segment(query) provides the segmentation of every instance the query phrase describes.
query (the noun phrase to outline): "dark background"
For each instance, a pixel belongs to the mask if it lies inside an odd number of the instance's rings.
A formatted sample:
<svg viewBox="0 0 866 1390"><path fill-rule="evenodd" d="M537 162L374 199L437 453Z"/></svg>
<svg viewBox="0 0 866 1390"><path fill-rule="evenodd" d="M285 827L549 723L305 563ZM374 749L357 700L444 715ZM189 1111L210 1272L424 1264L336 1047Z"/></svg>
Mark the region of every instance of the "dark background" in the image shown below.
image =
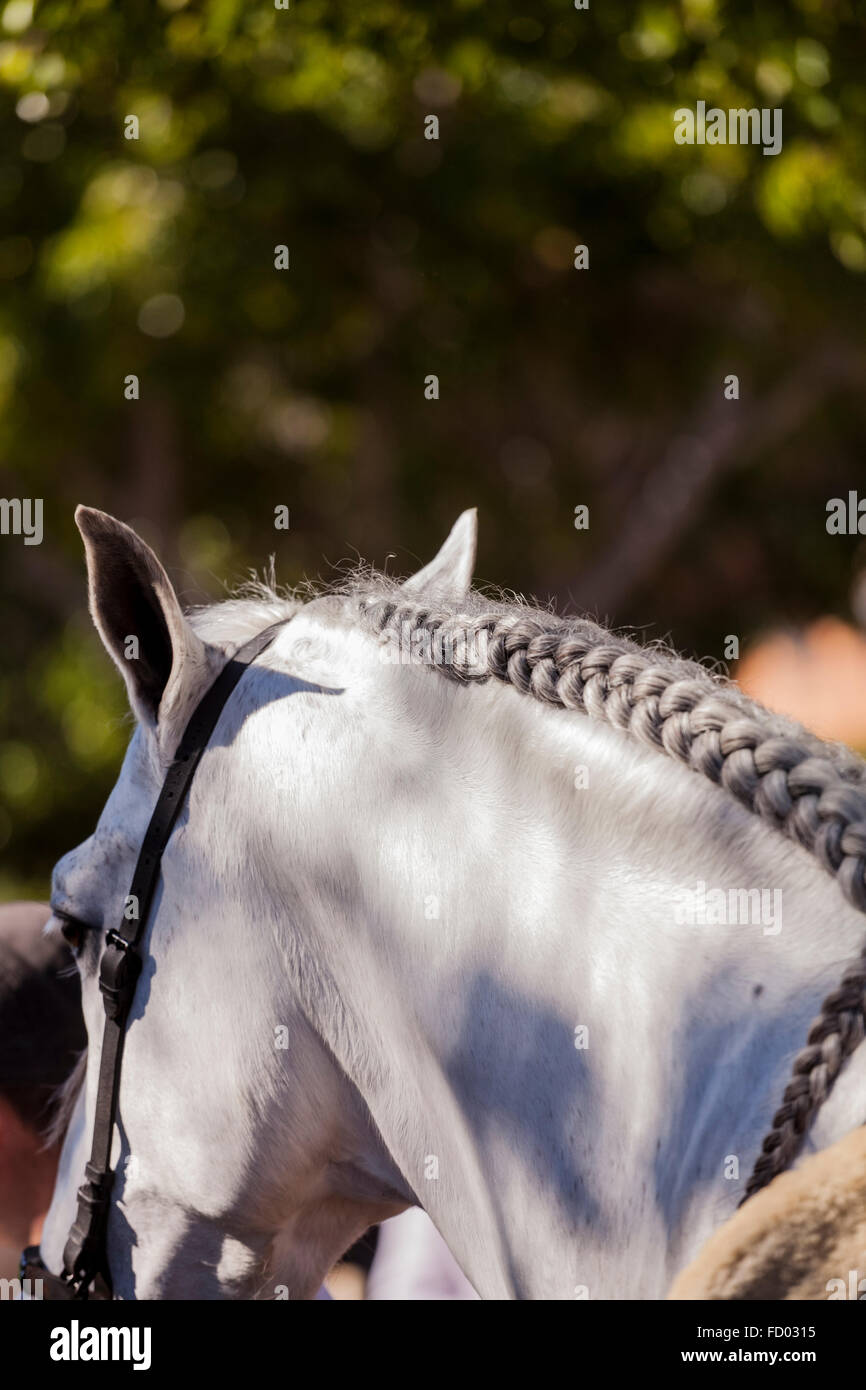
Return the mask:
<svg viewBox="0 0 866 1390"><path fill-rule="evenodd" d="M45 499L44 544L0 536L0 895L45 894L52 860L91 831L129 735L120 683L90 630L74 505L81 500L130 521L157 547L185 601L202 601L276 554L277 578L290 583L354 554L400 573L429 558L463 507L480 507L479 577L672 640L688 653L720 660L728 633L749 649L768 629L853 613L864 540L826 534L826 501L859 486L865 491L866 5L839 2L638 4L481 0L293 0L288 11L251 0L7 2L0 13L0 494ZM770 158L755 146L677 146L672 112L697 103L783 108L783 152ZM291 508L291 531L274 531L276 505ZM590 530L574 530L574 506L590 506ZM139 375L140 400L124 400L124 377ZM573 247L589 246L589 270L573 269ZM289 245L290 270L274 269L275 245ZM424 400L424 378L439 375L440 400ZM727 374L739 375L740 400L723 399ZM423 138L427 115L440 117L439 142ZM139 117L140 139L123 138L127 115Z"/></svg>

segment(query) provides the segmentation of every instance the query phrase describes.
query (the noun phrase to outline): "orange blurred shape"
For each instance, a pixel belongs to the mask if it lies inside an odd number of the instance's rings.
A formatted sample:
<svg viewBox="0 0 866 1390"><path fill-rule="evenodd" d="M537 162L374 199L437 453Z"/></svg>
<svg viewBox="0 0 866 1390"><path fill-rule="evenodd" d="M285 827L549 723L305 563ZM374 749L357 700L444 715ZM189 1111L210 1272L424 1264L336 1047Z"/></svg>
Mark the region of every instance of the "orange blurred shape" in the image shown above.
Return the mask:
<svg viewBox="0 0 866 1390"><path fill-rule="evenodd" d="M743 657L736 671L736 681L751 696L770 708L793 717L814 732L829 739L840 740L861 751L866 749L866 637L856 629L836 618L827 616L818 620L798 635L775 633L763 639Z"/></svg>

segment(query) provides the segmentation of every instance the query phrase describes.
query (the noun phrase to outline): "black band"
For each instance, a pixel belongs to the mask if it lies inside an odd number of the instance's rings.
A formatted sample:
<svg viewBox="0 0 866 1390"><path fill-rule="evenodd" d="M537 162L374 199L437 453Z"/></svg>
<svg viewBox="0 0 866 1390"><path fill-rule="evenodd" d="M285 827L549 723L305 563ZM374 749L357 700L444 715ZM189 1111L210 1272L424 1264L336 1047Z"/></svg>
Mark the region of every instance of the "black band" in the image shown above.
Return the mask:
<svg viewBox="0 0 866 1390"><path fill-rule="evenodd" d="M106 1014L103 1035L91 1154L79 1192L77 1214L64 1249L62 1278L74 1288L73 1297L112 1297L105 1238L114 1174L110 1167L111 1147L117 1107L125 1028L142 962L137 947L144 931L160 873L162 857L195 772L226 702L246 669L272 642L288 618L263 630L233 654L198 704L187 725L161 789L140 849L127 901L135 906L132 917L124 916L119 928L108 930L100 968L100 985Z"/></svg>

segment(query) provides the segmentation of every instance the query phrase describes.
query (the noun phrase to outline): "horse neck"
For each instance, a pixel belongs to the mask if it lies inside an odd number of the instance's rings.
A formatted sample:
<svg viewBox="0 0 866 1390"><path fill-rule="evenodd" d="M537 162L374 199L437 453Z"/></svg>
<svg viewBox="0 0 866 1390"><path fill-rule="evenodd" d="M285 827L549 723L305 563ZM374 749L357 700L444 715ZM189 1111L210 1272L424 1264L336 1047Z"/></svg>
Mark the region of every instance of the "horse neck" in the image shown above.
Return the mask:
<svg viewBox="0 0 866 1390"><path fill-rule="evenodd" d="M810 858L702 778L582 716L550 710L506 687L458 687L432 672L381 668L369 674L377 698L354 729L352 746L334 750L347 714L337 700L304 746L317 801L318 843L306 844L310 894L333 877L336 844L351 884L351 906L335 941L320 938L342 911L332 891L322 900L311 955L326 962L337 1007L323 1010L318 1027L364 1098L395 1161L482 1294L572 1298L573 1289L657 1297L691 1250L735 1205L757 1149L821 998L859 947L865 925ZM706 890L781 892L782 922L717 924L675 920L678 893ZM849 1126L852 1094L831 1098L822 1121L827 1138Z"/></svg>

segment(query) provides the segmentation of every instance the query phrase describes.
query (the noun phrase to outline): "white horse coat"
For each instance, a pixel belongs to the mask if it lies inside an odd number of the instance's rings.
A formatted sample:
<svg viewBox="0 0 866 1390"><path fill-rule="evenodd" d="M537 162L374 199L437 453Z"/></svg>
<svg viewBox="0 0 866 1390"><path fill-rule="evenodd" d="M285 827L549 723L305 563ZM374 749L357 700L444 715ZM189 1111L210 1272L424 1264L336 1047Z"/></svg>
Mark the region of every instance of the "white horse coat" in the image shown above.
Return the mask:
<svg viewBox="0 0 866 1390"><path fill-rule="evenodd" d="M87 1081L70 1131L42 1245L48 1267L58 1269L92 1127L102 1010L96 980L102 931L120 918L139 845L183 724L229 649L281 615L292 619L241 682L222 714L164 858L162 881L144 940L145 964L129 1023L120 1095L115 1195L108 1244L116 1295L126 1298L313 1297L329 1267L367 1225L418 1203L429 1214L482 1298L656 1298L734 1207L811 1019L866 934L864 921L811 857L706 780L607 726L492 682L462 685L420 665L388 663L348 597L233 601L185 619L162 567L138 537L113 519L81 508L95 622L126 679L139 725L94 835L56 866L53 906L91 925L78 956L90 1045ZM781 921L724 925L677 921L677 901L699 887L780 891ZM435 561L405 588L411 599L459 607L467 598L474 556L474 517L466 513ZM811 1141L822 1147L865 1119L866 1081L861 1047L820 1113ZM124 640L140 635L141 659L125 660Z"/></svg>

